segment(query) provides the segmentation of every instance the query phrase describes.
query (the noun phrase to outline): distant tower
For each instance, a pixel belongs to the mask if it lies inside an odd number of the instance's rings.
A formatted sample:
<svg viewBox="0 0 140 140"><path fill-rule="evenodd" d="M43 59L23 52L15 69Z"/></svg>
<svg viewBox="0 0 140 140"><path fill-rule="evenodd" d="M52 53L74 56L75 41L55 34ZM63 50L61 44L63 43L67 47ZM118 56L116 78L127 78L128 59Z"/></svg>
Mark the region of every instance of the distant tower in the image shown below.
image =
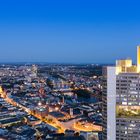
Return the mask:
<svg viewBox="0 0 140 140"><path fill-rule="evenodd" d="M65 99L63 95L62 99L62 103L65 104Z"/></svg>
<svg viewBox="0 0 140 140"><path fill-rule="evenodd" d="M36 65L32 65L32 71L37 77L37 73L38 69Z"/></svg>
<svg viewBox="0 0 140 140"><path fill-rule="evenodd" d="M73 110L74 109L70 108L70 115L72 118L73 114Z"/></svg>

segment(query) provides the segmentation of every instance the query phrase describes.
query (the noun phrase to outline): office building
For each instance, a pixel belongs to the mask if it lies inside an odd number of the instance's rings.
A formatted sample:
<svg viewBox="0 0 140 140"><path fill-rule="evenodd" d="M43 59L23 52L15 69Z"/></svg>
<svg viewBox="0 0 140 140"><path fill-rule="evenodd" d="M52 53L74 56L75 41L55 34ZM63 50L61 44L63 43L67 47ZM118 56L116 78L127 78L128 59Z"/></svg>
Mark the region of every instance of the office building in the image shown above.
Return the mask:
<svg viewBox="0 0 140 140"><path fill-rule="evenodd" d="M103 140L140 140L140 48L138 45L137 52L137 65L132 65L132 61L131 59L121 60L117 60L116 62L116 66L112 67L105 67L103 70L104 79L103 82Z"/></svg>

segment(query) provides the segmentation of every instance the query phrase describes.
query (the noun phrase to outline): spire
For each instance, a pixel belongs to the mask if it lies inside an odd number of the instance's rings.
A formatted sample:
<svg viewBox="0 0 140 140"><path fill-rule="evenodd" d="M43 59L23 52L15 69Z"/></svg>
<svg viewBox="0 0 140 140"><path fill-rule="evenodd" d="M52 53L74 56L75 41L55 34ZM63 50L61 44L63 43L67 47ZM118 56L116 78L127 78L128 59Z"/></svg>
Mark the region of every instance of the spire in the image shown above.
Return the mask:
<svg viewBox="0 0 140 140"><path fill-rule="evenodd" d="M137 46L137 69L139 73L140 71L140 46Z"/></svg>

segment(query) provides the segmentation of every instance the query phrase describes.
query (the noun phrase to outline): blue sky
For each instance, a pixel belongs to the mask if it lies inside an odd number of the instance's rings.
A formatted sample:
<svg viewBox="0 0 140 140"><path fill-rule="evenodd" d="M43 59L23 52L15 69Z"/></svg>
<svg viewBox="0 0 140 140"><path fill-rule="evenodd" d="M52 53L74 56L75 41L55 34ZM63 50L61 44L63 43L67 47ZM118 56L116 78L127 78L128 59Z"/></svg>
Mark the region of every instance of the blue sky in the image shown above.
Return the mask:
<svg viewBox="0 0 140 140"><path fill-rule="evenodd" d="M1 0L0 5L0 62L49 62L82 63L114 63L116 59L124 58L128 57L133 58L134 62L136 59L136 46L140 44L140 13L139 9L140 1L136 0L132 1L133 0Z"/></svg>

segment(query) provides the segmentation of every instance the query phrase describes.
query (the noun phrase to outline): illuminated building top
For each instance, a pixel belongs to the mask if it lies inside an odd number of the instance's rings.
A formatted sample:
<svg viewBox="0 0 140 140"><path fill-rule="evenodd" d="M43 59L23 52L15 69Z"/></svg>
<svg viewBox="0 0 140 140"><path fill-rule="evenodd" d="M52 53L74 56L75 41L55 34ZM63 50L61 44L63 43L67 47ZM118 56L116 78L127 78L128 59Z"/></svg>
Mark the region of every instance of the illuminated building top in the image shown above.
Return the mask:
<svg viewBox="0 0 140 140"><path fill-rule="evenodd" d="M132 62L132 60L130 59L117 60L116 63L116 74L123 73L140 73L140 46L138 46L137 49L137 65L133 65Z"/></svg>

